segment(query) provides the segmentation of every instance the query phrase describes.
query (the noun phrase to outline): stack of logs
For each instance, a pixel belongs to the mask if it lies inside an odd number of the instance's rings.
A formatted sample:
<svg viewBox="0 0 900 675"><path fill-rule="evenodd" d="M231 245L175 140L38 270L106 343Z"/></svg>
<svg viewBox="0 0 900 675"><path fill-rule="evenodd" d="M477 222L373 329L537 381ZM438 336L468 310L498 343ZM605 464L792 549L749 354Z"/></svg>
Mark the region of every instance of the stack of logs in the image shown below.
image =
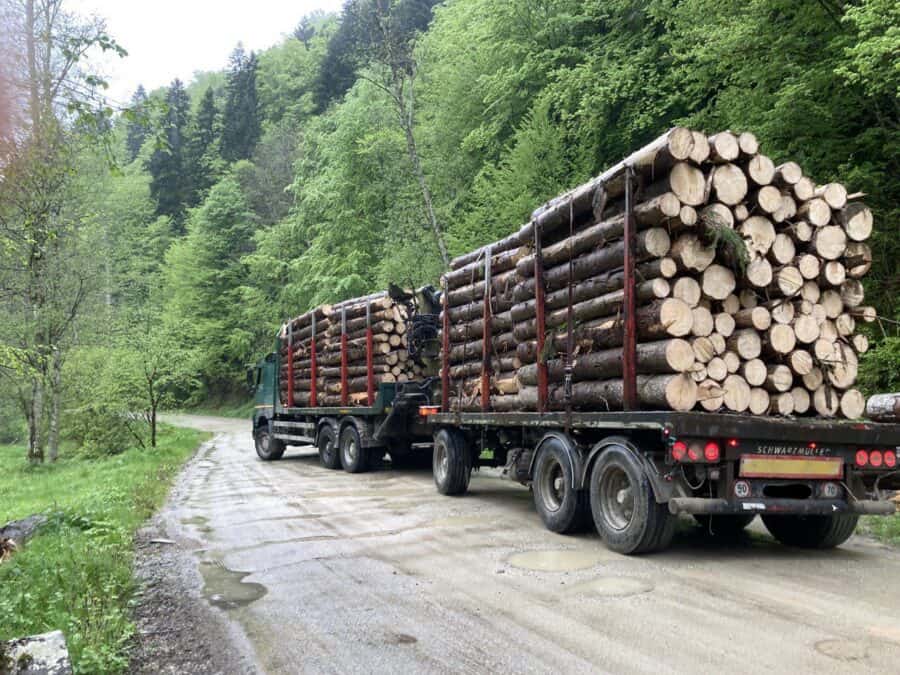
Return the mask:
<svg viewBox="0 0 900 675"><path fill-rule="evenodd" d="M411 309L403 303L395 301L384 292L361 298L351 299L338 304L321 306L291 320L282 327L279 336L281 354L280 399L283 405L291 404L296 407L358 405L370 404L369 395L376 392L379 383L404 382L421 376L423 368L409 357L407 332ZM346 340L346 363L347 391L344 397L342 389L342 343ZM373 392L369 390L367 337L371 327L371 362ZM288 381L293 379L293 400L288 399ZM292 355L292 374L288 365L289 344ZM314 369L316 387L313 401L313 373Z"/></svg>
<svg viewBox="0 0 900 675"><path fill-rule="evenodd" d="M451 410L537 410L540 363L546 363L548 410L616 410L624 407L623 358L624 243L626 171L632 174L635 267L637 399L642 408L744 412L763 414L861 417L865 409L865 397L854 387L859 355L869 348L865 335L856 332L857 323L875 321L875 309L863 306L862 278L871 267L872 212L838 182L818 186L794 161L777 165L761 152L754 134L723 132L712 136L676 127L597 178L539 208L525 226L505 239L454 259L444 279ZM546 335L538 336L537 305L543 296ZM490 336L487 346L481 341L486 328Z"/></svg>

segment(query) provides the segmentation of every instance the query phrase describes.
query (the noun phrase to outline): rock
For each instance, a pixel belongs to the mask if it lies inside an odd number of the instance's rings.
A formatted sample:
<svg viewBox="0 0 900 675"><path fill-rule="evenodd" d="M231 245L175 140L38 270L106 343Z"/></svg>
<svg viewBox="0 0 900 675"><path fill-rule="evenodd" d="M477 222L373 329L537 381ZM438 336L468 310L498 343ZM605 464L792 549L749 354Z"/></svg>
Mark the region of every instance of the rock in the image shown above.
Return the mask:
<svg viewBox="0 0 900 675"><path fill-rule="evenodd" d="M72 675L72 668L63 632L57 630L49 633L23 638L0 644L0 675Z"/></svg>
<svg viewBox="0 0 900 675"><path fill-rule="evenodd" d="M20 548L31 538L35 535L37 531L47 520L46 516L40 514L36 514L23 519L12 521L1 527L0 528L0 540L9 539L13 541Z"/></svg>

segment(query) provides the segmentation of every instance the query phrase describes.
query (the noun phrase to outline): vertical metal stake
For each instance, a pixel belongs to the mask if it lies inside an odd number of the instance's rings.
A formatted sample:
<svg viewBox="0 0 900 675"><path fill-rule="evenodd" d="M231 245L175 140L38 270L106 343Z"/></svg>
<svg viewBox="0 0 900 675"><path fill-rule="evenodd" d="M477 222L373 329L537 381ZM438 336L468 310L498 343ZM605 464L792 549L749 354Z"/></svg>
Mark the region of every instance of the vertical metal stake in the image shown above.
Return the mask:
<svg viewBox="0 0 900 675"><path fill-rule="evenodd" d="M533 220L535 249L534 254L534 262L536 321L537 345L538 403L538 412L543 413L547 412L548 406L548 373L545 355L545 300L544 275L541 235L541 229L539 223Z"/></svg>
<svg viewBox="0 0 900 675"><path fill-rule="evenodd" d="M348 378L348 338L346 330L346 305L341 310L341 403L342 406L347 406L349 403Z"/></svg>
<svg viewBox="0 0 900 675"><path fill-rule="evenodd" d="M492 310L491 306L492 288L491 263L492 251L489 245L485 254L484 277L485 285L483 303L482 358L481 389L481 405L482 411L486 412L491 409L490 392L490 381L492 372L491 363L492 329Z"/></svg>
<svg viewBox="0 0 900 675"><path fill-rule="evenodd" d="M288 360L287 364L288 374L287 407L291 408L294 407L294 387L293 342L293 320L289 320L288 325Z"/></svg>
<svg viewBox="0 0 900 675"><path fill-rule="evenodd" d="M375 389L373 365L373 358L374 344L373 331L371 323L371 305L367 299L366 306L366 351L367 373L367 402L369 406L373 406L375 399Z"/></svg>
<svg viewBox="0 0 900 675"><path fill-rule="evenodd" d="M635 231L633 195L633 184L634 178L633 169L630 165L626 167L625 180L624 256L624 296L623 311L624 315L623 336L623 407L626 410L637 410L636 373L636 308L635 275Z"/></svg>
<svg viewBox="0 0 900 675"><path fill-rule="evenodd" d="M318 406L317 397L317 350L316 343L317 339L316 320L316 314L314 310L312 317L311 332L311 354L310 373L311 377L310 398L309 405L314 408Z"/></svg>
<svg viewBox="0 0 900 675"><path fill-rule="evenodd" d="M445 277L442 276L441 280L442 290L442 324L441 339L442 343L441 356L441 408L442 412L448 412L450 399L450 325L448 291L448 285Z"/></svg>

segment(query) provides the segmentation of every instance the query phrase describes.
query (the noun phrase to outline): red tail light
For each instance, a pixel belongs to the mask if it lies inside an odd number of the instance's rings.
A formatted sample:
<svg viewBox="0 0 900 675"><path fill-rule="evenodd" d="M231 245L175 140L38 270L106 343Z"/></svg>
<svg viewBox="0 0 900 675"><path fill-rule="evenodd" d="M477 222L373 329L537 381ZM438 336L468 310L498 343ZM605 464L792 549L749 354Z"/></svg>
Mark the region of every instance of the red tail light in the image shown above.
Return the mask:
<svg viewBox="0 0 900 675"><path fill-rule="evenodd" d="M869 455L867 451L861 449L856 452L855 460L857 467L863 467L869 464Z"/></svg>
<svg viewBox="0 0 900 675"><path fill-rule="evenodd" d="M883 462L883 456L882 452L877 450L872 450L869 456L869 460L872 467L878 467L882 466Z"/></svg>
<svg viewBox="0 0 900 675"><path fill-rule="evenodd" d="M888 450L884 452L884 463L886 467L893 468L897 465L897 459L895 451Z"/></svg>
<svg viewBox="0 0 900 675"><path fill-rule="evenodd" d="M672 456L674 461L679 462L683 460L687 451L687 446L685 442L681 441L676 441L672 447Z"/></svg>
<svg viewBox="0 0 900 675"><path fill-rule="evenodd" d="M714 442L710 442L705 445L704 452L704 456L707 462L718 462L720 457L720 448L718 444Z"/></svg>

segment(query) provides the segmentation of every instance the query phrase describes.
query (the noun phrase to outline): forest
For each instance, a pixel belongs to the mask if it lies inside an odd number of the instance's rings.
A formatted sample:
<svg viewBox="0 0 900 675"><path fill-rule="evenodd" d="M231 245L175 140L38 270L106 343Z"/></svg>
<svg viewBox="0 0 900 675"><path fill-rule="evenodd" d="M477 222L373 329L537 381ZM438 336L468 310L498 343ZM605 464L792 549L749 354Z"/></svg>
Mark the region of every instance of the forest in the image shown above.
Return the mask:
<svg viewBox="0 0 900 675"><path fill-rule="evenodd" d="M26 442L31 463L53 461L67 447L104 455L128 446L153 447L159 410L244 399L246 367L271 349L281 323L319 303L337 301L395 284L435 284L451 257L511 233L544 201L591 177L675 124L708 130L752 130L773 160L791 158L820 183L841 179L852 192L863 192L876 217L873 266L865 290L882 319L867 328L873 347L862 362L862 384L868 392L900 389L900 278L895 261L900 253L900 4L882 0L347 0L339 14L313 13L284 28L284 40L258 53L237 46L222 68L152 92L139 88L124 107L108 102L91 56L103 52L129 58L101 19L73 15L64 0L1 0L0 53L0 183L0 443Z"/></svg>

